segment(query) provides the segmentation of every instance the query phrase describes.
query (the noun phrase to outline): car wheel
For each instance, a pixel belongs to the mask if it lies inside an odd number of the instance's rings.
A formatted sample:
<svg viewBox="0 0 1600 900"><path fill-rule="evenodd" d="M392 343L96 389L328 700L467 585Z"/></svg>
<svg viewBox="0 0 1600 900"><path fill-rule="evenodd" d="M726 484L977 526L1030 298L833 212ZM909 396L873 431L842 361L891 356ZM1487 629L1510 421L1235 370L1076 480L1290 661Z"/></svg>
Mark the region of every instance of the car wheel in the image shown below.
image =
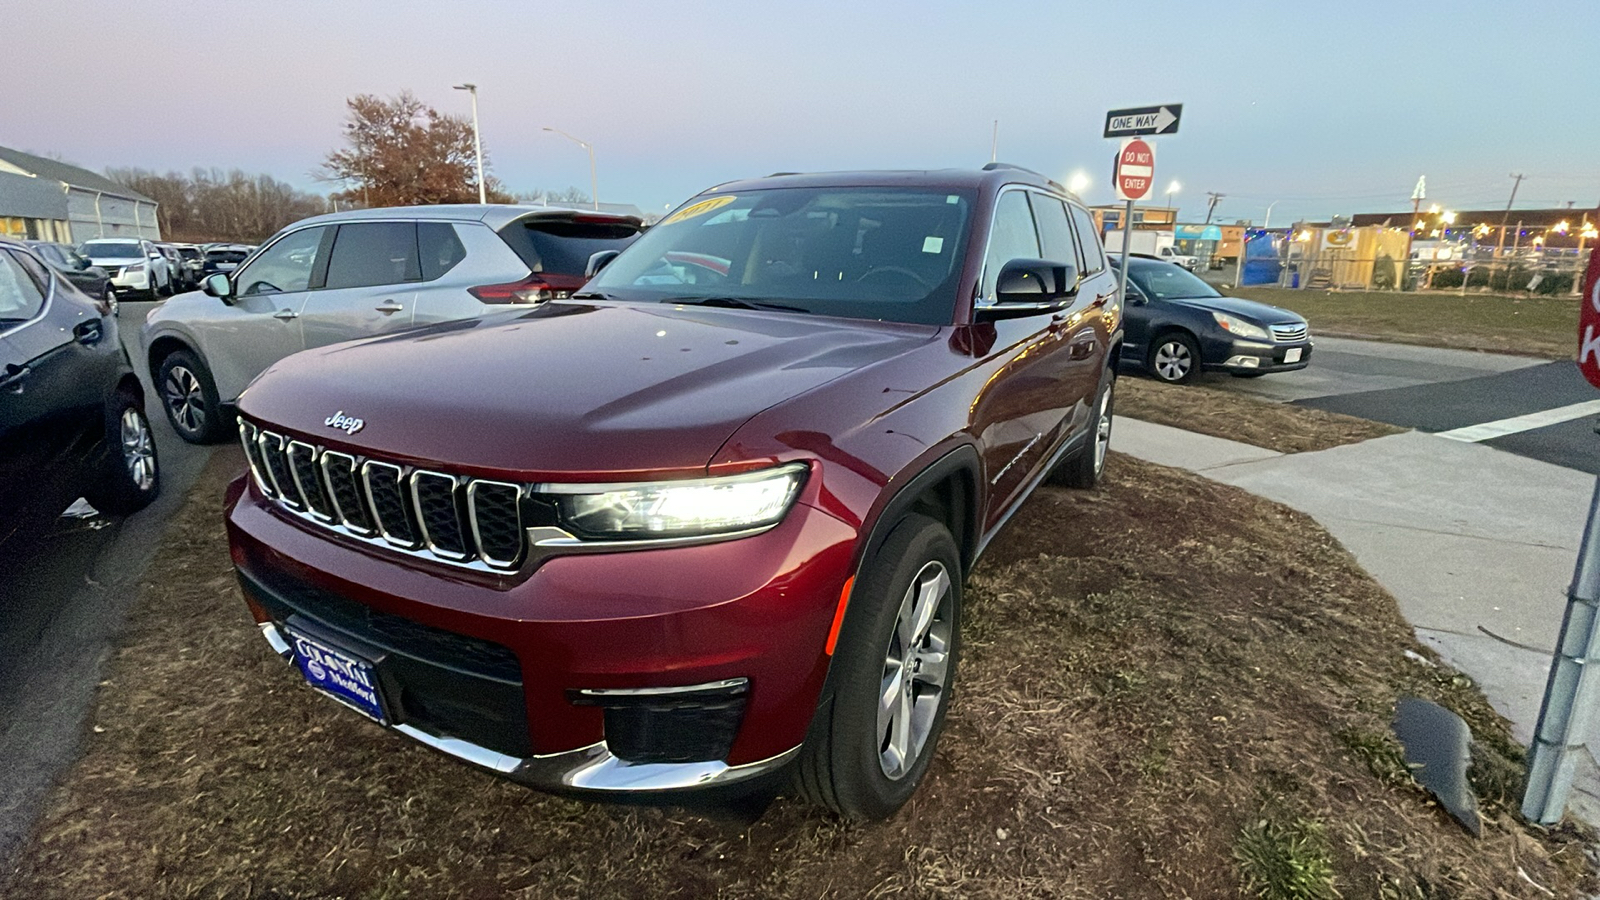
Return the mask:
<svg viewBox="0 0 1600 900"><path fill-rule="evenodd" d="M86 493L86 499L99 511L114 515L127 515L145 507L156 498L160 490L160 471L155 441L142 404L133 394L123 391L116 394L116 401L108 411L106 467L98 485Z"/></svg>
<svg viewBox="0 0 1600 900"><path fill-rule="evenodd" d="M117 315L119 307L119 300L115 292L108 281L102 287L100 294L101 301L105 303L110 310L113 317Z"/></svg>
<svg viewBox="0 0 1600 900"><path fill-rule="evenodd" d="M191 351L182 350L171 353L163 359L156 374L156 382L167 417L181 438L191 443L202 444L214 441L219 437L224 423L213 378L204 364Z"/></svg>
<svg viewBox="0 0 1600 900"><path fill-rule="evenodd" d="M1078 489L1092 489L1098 485L1102 476L1109 448L1113 423L1115 376L1114 372L1108 369L1097 395L1089 444L1060 465L1051 475L1052 481L1063 486Z"/></svg>
<svg viewBox="0 0 1600 900"><path fill-rule="evenodd" d="M915 513L901 520L872 559L865 563L851 595L833 661L829 692L819 706L798 763L796 782L806 798L853 820L874 820L888 817L908 801L931 763L947 710L958 657L961 607L961 568L956 544L944 524Z"/></svg>
<svg viewBox="0 0 1600 900"><path fill-rule="evenodd" d="M157 282L155 274L152 271L149 275L148 287L145 293L148 300L153 301L157 301L161 299L161 292L159 283Z"/></svg>
<svg viewBox="0 0 1600 900"><path fill-rule="evenodd" d="M1159 380L1170 383L1185 383L1191 381L1201 369L1199 349L1194 340L1182 332L1170 332L1159 337L1153 344L1147 362L1148 372Z"/></svg>

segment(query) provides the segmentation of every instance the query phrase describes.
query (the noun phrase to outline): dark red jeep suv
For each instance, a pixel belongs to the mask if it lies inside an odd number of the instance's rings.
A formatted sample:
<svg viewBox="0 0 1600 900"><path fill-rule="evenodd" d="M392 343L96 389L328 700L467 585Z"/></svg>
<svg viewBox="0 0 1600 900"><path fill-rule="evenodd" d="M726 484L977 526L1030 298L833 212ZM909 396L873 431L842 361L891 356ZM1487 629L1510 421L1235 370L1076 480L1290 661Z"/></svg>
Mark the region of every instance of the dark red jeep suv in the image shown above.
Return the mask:
<svg viewBox="0 0 1600 900"><path fill-rule="evenodd" d="M1099 480L1108 442L1122 306L1091 215L1057 184L1030 171L994 163L982 170L783 175L719 185L682 206L621 253L596 253L583 291L533 308L304 352L273 365L240 396L240 432L251 470L231 488L226 516L234 559L251 609L268 641L316 687L367 717L453 756L536 788L601 798L677 800L747 790L791 774L805 796L853 818L887 817L909 798L933 757L960 655L963 579L993 537L1041 480L1088 488Z"/></svg>

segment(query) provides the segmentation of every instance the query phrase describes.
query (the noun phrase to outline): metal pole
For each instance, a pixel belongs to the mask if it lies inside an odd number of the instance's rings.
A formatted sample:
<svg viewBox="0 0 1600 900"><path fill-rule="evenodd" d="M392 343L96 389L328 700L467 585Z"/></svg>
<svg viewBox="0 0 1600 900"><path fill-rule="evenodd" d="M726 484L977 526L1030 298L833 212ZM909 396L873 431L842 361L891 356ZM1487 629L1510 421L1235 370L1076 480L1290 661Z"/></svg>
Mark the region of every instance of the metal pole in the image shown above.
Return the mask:
<svg viewBox="0 0 1600 900"><path fill-rule="evenodd" d="M991 162L997 162L998 129L998 118L993 123L991 154Z"/></svg>
<svg viewBox="0 0 1600 900"><path fill-rule="evenodd" d="M599 206L596 173L595 155L592 145L585 143L584 145L588 152L591 172L591 188L593 208L595 211L599 211Z"/></svg>
<svg viewBox="0 0 1600 900"><path fill-rule="evenodd" d="M476 89L474 84L469 89L471 100L479 199L481 204L487 204L486 187L484 171Z"/></svg>
<svg viewBox="0 0 1600 900"><path fill-rule="evenodd" d="M1600 663L1600 479L1597 479L1555 654L1552 661L1528 763L1528 777L1522 805L1523 817L1543 825L1558 822L1564 813L1577 762L1589 733L1590 717L1600 697L1600 668L1589 663Z"/></svg>
<svg viewBox="0 0 1600 900"><path fill-rule="evenodd" d="M1248 225L1241 230L1240 244L1237 262L1236 278L1234 288L1236 290L1242 287L1243 272L1246 260L1246 251L1248 239Z"/></svg>
<svg viewBox="0 0 1600 900"><path fill-rule="evenodd" d="M1122 252L1120 271L1119 299L1125 306L1127 295L1126 289L1128 279L1129 259L1131 244L1131 229L1134 206L1134 201L1130 199L1126 201L1123 213L1123 229Z"/></svg>

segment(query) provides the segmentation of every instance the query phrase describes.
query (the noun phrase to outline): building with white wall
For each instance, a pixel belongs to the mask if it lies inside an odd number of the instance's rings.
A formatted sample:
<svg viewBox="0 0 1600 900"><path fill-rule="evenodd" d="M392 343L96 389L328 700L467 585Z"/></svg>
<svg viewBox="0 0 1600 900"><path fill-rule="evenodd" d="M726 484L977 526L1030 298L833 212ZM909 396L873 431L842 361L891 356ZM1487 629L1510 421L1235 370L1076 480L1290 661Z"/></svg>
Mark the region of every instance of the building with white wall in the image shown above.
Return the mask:
<svg viewBox="0 0 1600 900"><path fill-rule="evenodd" d="M156 202L97 173L58 161L0 146L0 236L56 241L74 244L95 238L123 236L161 240Z"/></svg>

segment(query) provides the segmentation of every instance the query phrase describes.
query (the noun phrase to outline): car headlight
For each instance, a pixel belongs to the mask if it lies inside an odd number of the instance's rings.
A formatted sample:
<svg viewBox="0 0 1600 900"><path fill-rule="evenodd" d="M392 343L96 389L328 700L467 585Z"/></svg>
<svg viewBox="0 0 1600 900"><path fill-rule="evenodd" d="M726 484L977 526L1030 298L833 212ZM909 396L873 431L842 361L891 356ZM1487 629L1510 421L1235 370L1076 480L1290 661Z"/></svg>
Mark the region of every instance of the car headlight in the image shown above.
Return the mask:
<svg viewBox="0 0 1600 900"><path fill-rule="evenodd" d="M808 468L802 462L733 476L691 480L611 485L545 485L540 489L556 495L562 524L580 536L593 539L634 540L717 535L773 525L780 521L795 500Z"/></svg>
<svg viewBox="0 0 1600 900"><path fill-rule="evenodd" d="M139 263L130 265L125 268L125 273L139 273L144 271L146 267L144 263Z"/></svg>
<svg viewBox="0 0 1600 900"><path fill-rule="evenodd" d="M1265 340L1271 340L1268 332L1261 327L1224 313L1214 312L1213 316L1219 326L1238 337L1250 339Z"/></svg>

